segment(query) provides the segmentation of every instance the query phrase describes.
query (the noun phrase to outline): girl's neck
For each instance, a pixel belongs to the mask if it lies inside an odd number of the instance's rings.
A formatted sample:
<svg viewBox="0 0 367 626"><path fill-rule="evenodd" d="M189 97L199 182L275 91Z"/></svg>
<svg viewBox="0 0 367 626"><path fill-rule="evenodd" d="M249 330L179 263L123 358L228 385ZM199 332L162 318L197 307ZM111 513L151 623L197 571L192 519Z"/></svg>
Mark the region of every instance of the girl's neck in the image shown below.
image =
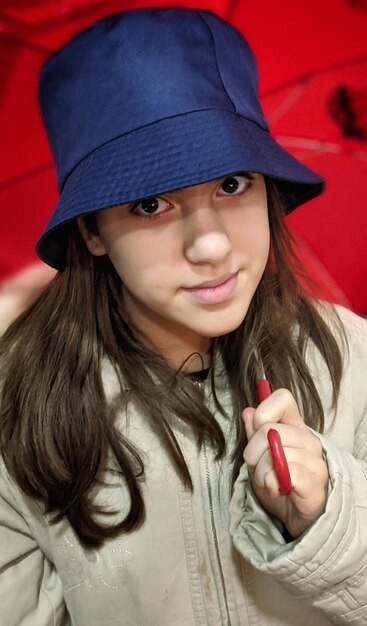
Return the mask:
<svg viewBox="0 0 367 626"><path fill-rule="evenodd" d="M163 356L173 369L181 369L182 372L189 373L208 368L210 363L210 351L211 339L194 335L182 333L179 337L175 333L163 332L145 334L137 329L134 330L138 332L141 342L151 349Z"/></svg>
<svg viewBox="0 0 367 626"><path fill-rule="evenodd" d="M179 369L183 372L186 373L196 372L208 368L210 363L209 351L210 345L204 345L198 346L196 343L192 345L178 341L169 344L165 343L163 346L156 343L150 343L150 347L161 354L175 371Z"/></svg>

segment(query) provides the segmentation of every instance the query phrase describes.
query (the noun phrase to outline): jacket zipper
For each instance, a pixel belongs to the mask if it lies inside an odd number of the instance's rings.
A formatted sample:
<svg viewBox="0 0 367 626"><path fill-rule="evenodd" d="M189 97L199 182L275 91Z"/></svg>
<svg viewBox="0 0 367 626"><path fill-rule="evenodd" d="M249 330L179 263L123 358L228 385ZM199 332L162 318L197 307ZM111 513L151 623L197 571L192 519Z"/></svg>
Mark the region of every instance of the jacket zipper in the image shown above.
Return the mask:
<svg viewBox="0 0 367 626"><path fill-rule="evenodd" d="M224 576L220 556L218 540L215 524L213 504L212 491L209 471L209 467L206 449L205 444L203 446L203 451L205 467L207 485L209 501L210 513L211 525L214 542L215 550L220 577L224 599L227 616L227 626L231 626L231 622L229 610Z"/></svg>

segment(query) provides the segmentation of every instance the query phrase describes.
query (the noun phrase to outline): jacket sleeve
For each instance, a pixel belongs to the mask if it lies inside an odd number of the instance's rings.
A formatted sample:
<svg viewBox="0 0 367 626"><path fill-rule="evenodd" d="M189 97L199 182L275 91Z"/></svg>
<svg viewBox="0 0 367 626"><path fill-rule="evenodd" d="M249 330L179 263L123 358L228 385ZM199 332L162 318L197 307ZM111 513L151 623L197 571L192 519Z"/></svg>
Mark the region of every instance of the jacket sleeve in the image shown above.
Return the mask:
<svg viewBox="0 0 367 626"><path fill-rule="evenodd" d="M57 574L38 546L31 533L25 517L22 512L22 499L7 477L4 467L0 463L0 600L1 624L8 626L67 626L68 621L62 596L61 583Z"/></svg>
<svg viewBox="0 0 367 626"><path fill-rule="evenodd" d="M338 415L336 419L345 423L345 441L350 441L350 430L353 434L352 450L344 449L339 440L333 441L333 428L324 436L317 434L321 439L330 476L330 488L325 512L300 538L289 543L285 542L279 529L258 503L249 483L246 466L243 466L235 486L231 506L231 531L234 543L241 555L257 569L274 577L285 589L311 607L318 607L332 623L341 624L367 625L367 321L342 311L342 319L346 327L349 345L349 354L345 371L342 394L350 401L342 403L344 412L349 408L348 414Z"/></svg>

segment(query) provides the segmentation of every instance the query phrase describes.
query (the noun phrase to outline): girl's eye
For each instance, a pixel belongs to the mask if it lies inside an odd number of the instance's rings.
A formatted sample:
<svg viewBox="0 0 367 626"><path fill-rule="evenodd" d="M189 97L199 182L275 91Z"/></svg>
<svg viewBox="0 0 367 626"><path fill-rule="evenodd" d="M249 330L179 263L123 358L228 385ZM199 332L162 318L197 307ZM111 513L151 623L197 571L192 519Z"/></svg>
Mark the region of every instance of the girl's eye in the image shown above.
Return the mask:
<svg viewBox="0 0 367 626"><path fill-rule="evenodd" d="M250 174L246 173L247 174L235 174L227 177L221 182L220 189L221 195L237 195L242 193L248 189L251 185L252 177Z"/></svg>
<svg viewBox="0 0 367 626"><path fill-rule="evenodd" d="M137 202L133 204L130 210L132 213L140 215L146 217L158 215L162 213L168 209L170 205L167 201L161 198L157 197L151 197Z"/></svg>

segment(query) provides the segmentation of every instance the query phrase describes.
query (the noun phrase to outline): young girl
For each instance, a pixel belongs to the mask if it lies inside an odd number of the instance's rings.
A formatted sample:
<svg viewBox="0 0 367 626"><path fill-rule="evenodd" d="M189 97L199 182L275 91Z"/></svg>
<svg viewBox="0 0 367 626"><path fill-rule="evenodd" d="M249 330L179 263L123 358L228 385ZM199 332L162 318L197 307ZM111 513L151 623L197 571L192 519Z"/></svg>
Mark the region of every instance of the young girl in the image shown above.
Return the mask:
<svg viewBox="0 0 367 626"><path fill-rule="evenodd" d="M322 180L291 157L271 138L258 101L255 62L243 36L209 11L178 9L150 9L120 13L100 21L78 35L47 62L40 80L40 102L58 172L61 199L37 247L42 259L60 271L39 299L13 323L1 341L1 376L0 589L1 623L5 626L95 626L314 625L367 623L367 333L366 322L350 312L308 300L293 274L290 241L283 215L322 191ZM271 428L280 434L293 488L288 495L282 494L266 434ZM272 394L259 403L255 383L266 372Z"/></svg>

